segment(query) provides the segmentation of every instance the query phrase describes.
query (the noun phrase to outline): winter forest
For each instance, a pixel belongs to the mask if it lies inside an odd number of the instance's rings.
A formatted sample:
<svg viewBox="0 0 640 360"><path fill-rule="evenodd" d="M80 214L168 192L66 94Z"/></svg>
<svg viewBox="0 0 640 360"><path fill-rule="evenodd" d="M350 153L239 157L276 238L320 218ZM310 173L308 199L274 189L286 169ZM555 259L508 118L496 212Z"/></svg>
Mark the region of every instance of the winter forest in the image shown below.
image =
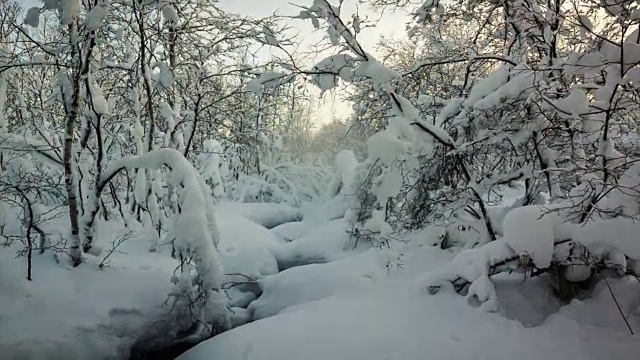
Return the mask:
<svg viewBox="0 0 640 360"><path fill-rule="evenodd" d="M632 360L640 353L640 105L640 2L623 0L295 0L291 3L273 0L0 0L0 359L363 360L483 359ZM268 16L254 16L249 9L271 5ZM331 103L345 111L339 115L329 109Z"/></svg>

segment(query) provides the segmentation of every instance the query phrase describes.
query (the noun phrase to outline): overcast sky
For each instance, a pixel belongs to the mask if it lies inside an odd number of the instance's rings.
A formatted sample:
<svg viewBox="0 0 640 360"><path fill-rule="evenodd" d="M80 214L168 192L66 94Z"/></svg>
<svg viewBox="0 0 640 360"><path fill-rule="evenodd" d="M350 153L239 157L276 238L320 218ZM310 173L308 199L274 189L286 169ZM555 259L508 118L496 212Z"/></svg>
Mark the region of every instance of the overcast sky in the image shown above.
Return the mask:
<svg viewBox="0 0 640 360"><path fill-rule="evenodd" d="M405 25L409 17L405 14L393 13L378 14L361 5L357 7L357 0L344 0L342 15L347 20L358 10L362 17L368 16L370 20L377 20L377 27L364 29L359 37L359 41L370 53L375 54L375 46L381 36L403 37ZM277 12L281 15L297 15L301 9L290 3L308 6L313 5L313 0L221 0L222 6L230 11L251 16L267 16ZM350 105L340 100L339 94L328 93L323 96L323 106L319 109L316 121L319 124L331 121L332 117L345 118L350 114ZM306 39L306 46L320 39L322 34L314 34L314 29L310 21L294 19L289 24L294 28ZM327 56L323 54L319 56Z"/></svg>
<svg viewBox="0 0 640 360"><path fill-rule="evenodd" d="M229 11L249 16L260 17L268 16L276 12L281 15L297 15L301 9L290 3L308 6L312 4L314 0L220 0L221 6ZM370 20L379 20L376 27L364 29L359 38L361 43L370 53L375 54L375 46L382 35L389 35L395 37L404 37L404 30L408 17L404 14L398 14L386 13L381 16L358 4L358 9L362 17L368 16ZM324 97L322 106L318 113L318 118L314 120L319 124L330 121L335 115L339 118L346 118L350 111L349 105L342 101L332 93L326 93ZM322 34L315 33L310 21L296 19L290 21L289 25L302 36L300 37L307 40L302 44L308 46L321 38ZM345 19L349 19L356 10L357 0L344 0L342 15ZM15 0L26 8L42 4L41 0ZM337 0L329 1L335 4Z"/></svg>
<svg viewBox="0 0 640 360"><path fill-rule="evenodd" d="M395 37L403 37L405 25L409 17L405 14L398 14L386 13L382 15L373 12L369 9L360 5L358 9L361 15L368 16L370 20L379 20L376 27L364 29L359 38L362 45L370 52L375 54L375 46L382 35L389 35ZM290 3L308 6L312 4L313 0L221 0L222 6L230 11L257 17L267 16L277 11L279 15L297 15L301 9ZM330 121L333 117L346 118L350 112L350 106L332 93L326 93L324 97L323 105L319 111L316 121L319 124ZM290 23L303 37L313 39L306 44L308 45L319 39L322 34L313 35L314 29L310 21L294 19ZM356 10L357 0L344 0L342 15L345 19L349 19Z"/></svg>

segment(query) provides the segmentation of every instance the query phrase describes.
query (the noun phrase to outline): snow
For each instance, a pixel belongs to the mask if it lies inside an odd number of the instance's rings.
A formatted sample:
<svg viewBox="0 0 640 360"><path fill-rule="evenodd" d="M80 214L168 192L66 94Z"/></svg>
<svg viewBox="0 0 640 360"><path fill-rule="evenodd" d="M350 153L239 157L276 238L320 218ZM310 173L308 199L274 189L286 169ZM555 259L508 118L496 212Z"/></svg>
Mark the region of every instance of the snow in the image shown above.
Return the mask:
<svg viewBox="0 0 640 360"><path fill-rule="evenodd" d="M351 194L356 183L356 170L359 164L353 152L348 150L343 150L336 155L335 164L336 173L335 180L336 184L335 186L340 188L339 193L346 194ZM333 193L336 191L330 191Z"/></svg>
<svg viewBox="0 0 640 360"><path fill-rule="evenodd" d="M311 359L423 359L426 354L439 359L510 359L600 359L612 357L620 359L634 359L640 347L635 337L617 333L602 333L600 329L582 325L570 317L556 314L540 327L526 328L517 321L504 318L500 315L480 312L469 306L463 298L447 291L431 297L413 288L413 270L399 271L344 288L339 284L344 280L337 276L331 287L321 282L322 290L315 292L312 281L304 282L304 276L311 276L312 267L308 266L292 277L290 284L285 281L283 272L278 284L292 291L296 277L299 288L308 290L308 301L321 296L324 298L290 307L274 316L247 324L200 344L179 358L181 360L196 360L218 358L229 359ZM433 254L425 258L423 253L408 263L429 261ZM333 271L317 264L318 272ZM357 260L351 266L357 267ZM581 311L582 316L589 313ZM279 301L286 301L283 296Z"/></svg>
<svg viewBox="0 0 640 360"><path fill-rule="evenodd" d="M400 191L402 189L403 181L401 172L396 170L391 170L386 173L382 175L379 181L374 186L373 192L376 194L377 198L379 204L386 204L387 200L396 196Z"/></svg>
<svg viewBox="0 0 640 360"><path fill-rule="evenodd" d="M220 237L215 219L213 203L208 195L209 191L206 185L191 164L176 150L165 148L141 155L121 158L112 163L109 172L103 173L101 181L109 179L118 171L123 168L136 168L159 169L164 165L169 165L171 169L170 184L177 188L182 186L183 190L180 195L181 212L172 227L176 240L175 244L177 252L187 258L192 257L204 289L217 289L221 284L222 271L215 247L219 242Z"/></svg>
<svg viewBox="0 0 640 360"><path fill-rule="evenodd" d="M168 1L164 0L165 1L160 1L162 14L165 20L175 22L179 21L179 18L178 13L176 9L173 5L173 4Z"/></svg>
<svg viewBox="0 0 640 360"><path fill-rule="evenodd" d="M614 295L633 330L640 328L640 312L638 308L638 300L640 297L640 290L637 279L631 278L624 278L622 279L609 279L608 281L611 288L611 292L604 282L599 283L594 290L592 296L586 299L580 300L575 299L569 304L559 309L559 315L576 321L580 321L585 326L592 326L607 329L619 333L628 333L628 329L618 311L614 299ZM593 311L593 309L598 309L598 311Z"/></svg>
<svg viewBox="0 0 640 360"><path fill-rule="evenodd" d="M516 259L515 252L503 239L491 242L479 247L464 250L457 255L451 263L440 269L426 273L419 280L419 286L429 293L434 294L442 290L451 288L451 284L461 278L471 284L466 297L471 300L480 301L482 311L495 312L499 310L499 305L494 285L489 278L491 274L491 267L502 264L506 265Z"/></svg>
<svg viewBox="0 0 640 360"><path fill-rule="evenodd" d="M28 9L24 19L24 23L33 27L38 27L39 25L40 8L38 7L31 7L33 8Z"/></svg>
<svg viewBox="0 0 640 360"><path fill-rule="evenodd" d="M301 220L303 215L302 210L285 203L237 203L227 202L221 204L225 212L230 212L243 217L269 229L273 228L279 225L287 223Z"/></svg>
<svg viewBox="0 0 640 360"><path fill-rule="evenodd" d="M91 257L77 269L70 269L64 260L58 263L49 251L34 257L33 281L26 281L26 262L23 257L17 259L12 251L5 249L0 253L0 329L0 352L9 359L26 358L33 359L46 358L50 359L93 358L99 353L101 358L126 356L129 347L142 333L147 322L160 315L161 307L171 286L168 280L177 262L168 256L149 252L134 239L126 242L120 251L136 255L113 256L105 270L98 270L97 265L100 259ZM97 242L106 246L109 240L121 231L116 224L103 224L103 229L99 231ZM36 321L24 321L33 317ZM63 220L58 225L67 225Z"/></svg>
<svg viewBox="0 0 640 360"><path fill-rule="evenodd" d="M511 66L505 65L499 69L490 74L489 76L481 80L473 87L468 96L463 102L463 106L472 106L481 99L499 89L502 85L506 83L509 77Z"/></svg>
<svg viewBox="0 0 640 360"><path fill-rule="evenodd" d="M637 200L637 196L640 195L640 163L635 163L622 175L618 181L619 187L612 189L612 190L608 197L602 200L600 205L604 208L611 209L619 208L623 215L632 216L640 212L640 205Z"/></svg>
<svg viewBox="0 0 640 360"><path fill-rule="evenodd" d="M347 225L343 219L339 219L330 221L319 226L300 238L294 241L274 247L273 251L279 264L281 269L306 264L332 261L349 255L350 251L349 236L347 232Z"/></svg>
<svg viewBox="0 0 640 360"><path fill-rule="evenodd" d="M81 10L81 0L59 0L57 8L60 9L61 13L62 22L64 25L68 25L72 23L79 15ZM46 3L50 3L49 1Z"/></svg>
<svg viewBox="0 0 640 360"><path fill-rule="evenodd" d="M340 194L317 206L305 207L303 219L304 222L310 224L321 224L344 217L349 208L349 200L352 194Z"/></svg>
<svg viewBox="0 0 640 360"><path fill-rule="evenodd" d="M431 227L407 237L408 242L392 242L389 248L352 248L344 219L325 222L285 222L270 230L245 217L251 214L277 212L281 204L243 204L223 202L216 213L220 236L218 256L225 270L224 282L242 279L237 274L254 278L258 283L235 286L228 290L229 322L236 328L197 345L179 358L190 360L217 358L232 359L422 359L425 353L444 359L475 359L480 354L491 359L525 358L600 359L612 356L618 359L633 359L640 348L636 338L628 335L608 292L601 283L592 299L573 302L565 307L550 301L542 280L523 284L519 274L500 274L489 279L489 267L517 255L510 246L523 245L532 256L539 255L528 245L546 237L524 238L514 243L510 241L512 235L530 235L527 229L534 228L538 234L554 227L554 219L539 221L540 207L515 208L505 217L505 238L458 254L433 246L443 228ZM161 246L156 252L148 252L144 240L133 238L123 244L122 253L114 254L107 268L97 270L98 258L88 255L79 269L70 269L63 263L56 263L48 252L35 257L34 282L24 280L24 258L16 259L10 251L0 252L0 350L4 356L34 358L124 358L135 341L149 335L149 323L161 332L172 324L161 307L172 285L167 281L178 264ZM640 316L637 312L637 289L633 279L610 280L632 326L640 326ZM440 281L460 276L471 282L467 296L489 305L482 307L486 310L500 309L500 313L486 313L473 308L464 297L453 292ZM113 235L124 231L121 224L99 222L96 244L107 249ZM440 292L430 296L416 285L426 286L425 275L440 282ZM23 322L26 315L38 317L39 322ZM69 340L81 337L83 342Z"/></svg>
<svg viewBox="0 0 640 360"><path fill-rule="evenodd" d="M308 223L302 222L289 222L277 226L271 229L274 234L288 242L298 239L303 236L308 232L310 227Z"/></svg>
<svg viewBox="0 0 640 360"><path fill-rule="evenodd" d="M606 0L602 20L628 30L612 41L585 16L549 10L534 3L514 2L512 12L496 19L488 33L416 32L428 20L435 26L457 26L468 21L442 0L428 0L416 5L408 32L418 51L398 58L398 44L389 44L387 57L371 53L359 43L373 23L363 17L369 10L340 1L312 0L295 18L307 19L324 34L329 45L305 73L294 62L296 38L288 36L280 15L262 19L230 13L203 0L188 6L174 0L148 0L140 3L149 54L142 57L125 18L108 12L132 5L107 1L44 0L42 8L26 8L7 19L15 41L1 43L0 66L0 358L68 359L173 358L195 345L182 359L564 359L636 359L640 346L636 332L640 327L639 243L640 183L633 89L640 79L638 29L632 28L640 13ZM318 104L306 90L305 80L325 93L342 85L353 106L354 116L315 132L312 119ZM166 55L166 33L184 25L196 31L177 38L176 48L198 50ZM40 12L61 22L47 28L47 45L39 41ZM77 193L79 228L67 217ZM558 36L576 52L553 51ZM57 56L82 62L55 66ZM417 79L419 69L431 69L433 76ZM20 59L23 49L33 49L32 59ZM354 121L369 126L346 133ZM478 46L469 46L472 33Z"/></svg>
<svg viewBox="0 0 640 360"><path fill-rule="evenodd" d="M245 90L246 90L255 94L260 94L263 88L275 88L283 84L290 82L294 77L285 73L272 71L265 71L257 78L250 81L245 85Z"/></svg>
<svg viewBox="0 0 640 360"><path fill-rule="evenodd" d="M589 112L588 99L586 93L582 89L576 88L570 92L568 96L555 100L554 105L562 111L557 113L561 116L567 117L566 113L570 114L571 117L575 117Z"/></svg>
<svg viewBox="0 0 640 360"><path fill-rule="evenodd" d="M394 80L400 79L402 77L400 73L387 67L374 58L371 54L367 54L367 60L361 62L356 68L354 72L354 75L368 78L372 80L374 84L376 84L380 86L385 85Z"/></svg>
<svg viewBox="0 0 640 360"><path fill-rule="evenodd" d="M90 87L91 103L93 110L98 114L103 115L109 113L109 105L103 94L102 90L96 83L91 83Z"/></svg>
<svg viewBox="0 0 640 360"><path fill-rule="evenodd" d="M543 207L537 206L525 206L513 209L505 217L503 226L504 238L509 246L515 250L518 254L527 254L538 268L547 268L550 264L553 256L554 246L554 223L553 216L546 214L547 212Z"/></svg>
<svg viewBox="0 0 640 360"><path fill-rule="evenodd" d="M439 142L449 147L453 146L454 142L450 135L443 129L437 126L424 122L418 111L409 100L397 94L391 93L392 100L392 114L398 117L402 117L410 124L419 124L419 125Z"/></svg>
<svg viewBox="0 0 640 360"><path fill-rule="evenodd" d="M159 69L159 73L157 74L156 81L156 86L160 89L158 90L164 91L171 88L175 80L173 72L166 63L162 62L158 64Z"/></svg>
<svg viewBox="0 0 640 360"><path fill-rule="evenodd" d="M262 291L260 298L250 304L249 309L255 320L272 316L289 307L325 298L338 292L359 287L371 283L374 278L385 274L384 267L377 258L379 252L376 248L372 250L355 256L325 264L313 264L291 268L260 281L259 284Z"/></svg>
<svg viewBox="0 0 640 360"><path fill-rule="evenodd" d="M640 259L640 241L638 241L638 236L640 229L640 223L629 218L616 218L607 220L597 220L588 222L579 229L572 239L584 245L592 252L596 254L606 254L613 250L618 250L633 259Z"/></svg>
<svg viewBox="0 0 640 360"><path fill-rule="evenodd" d="M392 234L393 230L391 226L385 221L385 212L381 210L374 210L372 213L371 218L366 221L364 225L364 229L368 230L374 233L379 233L381 238L388 238Z"/></svg>
<svg viewBox="0 0 640 360"><path fill-rule="evenodd" d="M222 178L228 174L228 166L223 156L223 149L220 143L212 138L204 142L203 147L203 153L199 154L197 160L198 173L206 180L210 181L212 188L211 192L213 197L217 200L221 198L224 193L224 186Z"/></svg>
<svg viewBox="0 0 640 360"><path fill-rule="evenodd" d="M263 227L244 218L219 212L217 219L220 224L226 225L220 229L221 236L221 240L218 247L223 268L226 274L241 274L255 279L259 279L263 276L277 273L278 267L274 256L270 250L278 244L283 243L275 235Z"/></svg>
<svg viewBox="0 0 640 360"><path fill-rule="evenodd" d="M367 142L367 148L369 159L370 161L374 162L378 160L385 165L389 165L395 161L404 159L404 155L412 146L412 144L408 142L400 140L397 136L389 131L382 131L371 136Z"/></svg>
<svg viewBox="0 0 640 360"><path fill-rule="evenodd" d="M94 6L86 15L85 18L85 25L89 31L94 31L100 28L103 20L107 14L108 10L107 6L102 4Z"/></svg>
<svg viewBox="0 0 640 360"><path fill-rule="evenodd" d="M98 265L107 253L96 256L85 254L85 261L77 268L70 268L62 255L56 260L51 251L34 255L33 281L26 281L26 261L24 257L16 258L14 248L3 248L0 254L0 354L9 359L42 359L128 358L131 346L138 340L148 335L150 325L165 333L158 334L158 340L170 336L173 324L167 307L163 305L173 285L168 281L180 263L169 256L170 246L162 245L154 252L149 252L143 229L139 225L130 239L126 240L106 262L107 266L98 271ZM267 249L275 244L283 243L272 232L230 211L217 213L217 221L220 225L220 260L227 267L225 272L237 271L243 274L258 276L276 273L278 269L274 257ZM128 233L120 221L108 222L98 221L94 246L109 250L114 237ZM246 307L255 297L254 293L231 288L229 305ZM48 224L44 231L51 232L68 227L68 219L63 216ZM248 311L235 309L230 321L237 323L246 322ZM15 214L6 214L10 220Z"/></svg>

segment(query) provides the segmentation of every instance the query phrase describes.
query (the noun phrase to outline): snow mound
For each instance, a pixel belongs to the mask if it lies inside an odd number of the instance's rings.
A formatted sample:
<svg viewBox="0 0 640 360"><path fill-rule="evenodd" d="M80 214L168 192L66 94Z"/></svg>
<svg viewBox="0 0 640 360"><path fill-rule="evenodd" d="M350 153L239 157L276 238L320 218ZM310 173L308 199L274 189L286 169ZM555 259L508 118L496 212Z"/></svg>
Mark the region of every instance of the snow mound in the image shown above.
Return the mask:
<svg viewBox="0 0 640 360"><path fill-rule="evenodd" d="M282 224L270 229L274 234L280 238L288 242L295 240L300 238L306 234L314 227L310 224L305 222L291 222L289 223Z"/></svg>
<svg viewBox="0 0 640 360"><path fill-rule="evenodd" d="M278 273L277 260L270 249L283 242L271 232L265 228L255 223L244 218L231 215L226 215L219 212L217 215L221 236L221 240L218 247L225 274L240 274L255 279L268 275Z"/></svg>
<svg viewBox="0 0 640 360"><path fill-rule="evenodd" d="M306 235L290 243L280 245L272 248L278 262L280 269L284 269L292 267L306 264L327 262L348 256L350 254L349 249L349 245L350 237L346 230L346 224L343 219L338 219L326 223L318 227Z"/></svg>
<svg viewBox="0 0 640 360"><path fill-rule="evenodd" d="M295 207L282 203L224 203L220 205L220 212L226 212L230 214L241 216L258 224L270 229L285 223L299 221L302 219L302 211Z"/></svg>
<svg viewBox="0 0 640 360"><path fill-rule="evenodd" d="M26 281L26 263L24 258L18 258L9 250L0 252L0 359L62 359L121 358L128 356L128 349L145 330L145 324L157 315L171 288L171 283L167 280L179 263L166 254L150 253L145 248L144 252L137 255L134 261L124 255L114 256L105 270L97 270L97 261L91 257L77 268L71 269L63 262L59 263L48 253L33 255L33 282ZM130 251L124 246L123 252Z"/></svg>
<svg viewBox="0 0 640 360"><path fill-rule="evenodd" d="M545 216L545 211L542 207L536 206L523 206L511 210L506 216L503 224L504 238L509 246L518 254L527 254L538 268L545 268L549 267L553 256L554 246L554 221L552 216Z"/></svg>
<svg viewBox="0 0 640 360"><path fill-rule="evenodd" d="M237 328L200 344L178 358L184 360L223 359L227 360L262 359L296 360L355 359L382 360L394 359L413 360L424 359L426 354L435 359L475 359L482 358L498 360L518 359L523 360L562 359L599 360L609 358L626 360L636 359L640 344L635 337L617 334L605 334L590 327L584 327L570 319L559 317L542 327L526 328L516 321L505 319L498 315L479 312L468 306L462 297L448 293L430 297L418 294L403 284L389 284L348 292L297 307L295 311L291 311Z"/></svg>
<svg viewBox="0 0 640 360"><path fill-rule="evenodd" d="M325 264L312 264L288 269L276 275L268 277L261 281L262 294L259 299L250 304L249 309L255 320L273 316L285 308L321 299L342 291L355 288L362 284L368 284L375 278L384 274L384 265L378 261L379 250L371 249L366 252L352 257Z"/></svg>
<svg viewBox="0 0 640 360"><path fill-rule="evenodd" d="M618 250L633 259L640 259L640 242L638 238L640 231L640 223L631 218L615 218L606 220L597 220L588 222L579 228L574 235L574 240L583 244L593 253L598 254L605 254L614 250Z"/></svg>

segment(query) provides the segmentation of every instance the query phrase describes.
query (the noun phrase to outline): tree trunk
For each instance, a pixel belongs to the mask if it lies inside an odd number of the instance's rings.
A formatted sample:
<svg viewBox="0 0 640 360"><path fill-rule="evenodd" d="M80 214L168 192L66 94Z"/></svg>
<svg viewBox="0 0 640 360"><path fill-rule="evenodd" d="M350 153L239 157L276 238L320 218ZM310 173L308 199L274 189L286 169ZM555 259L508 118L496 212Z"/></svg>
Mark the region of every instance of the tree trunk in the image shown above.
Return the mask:
<svg viewBox="0 0 640 360"><path fill-rule="evenodd" d="M75 98L73 103L66 118L65 135L63 157L65 180L69 211L71 238L70 254L72 266L78 266L81 262L81 256L79 232L78 219L78 207L76 193L74 187L73 160L73 144L75 120L77 116L78 106L77 100Z"/></svg>

